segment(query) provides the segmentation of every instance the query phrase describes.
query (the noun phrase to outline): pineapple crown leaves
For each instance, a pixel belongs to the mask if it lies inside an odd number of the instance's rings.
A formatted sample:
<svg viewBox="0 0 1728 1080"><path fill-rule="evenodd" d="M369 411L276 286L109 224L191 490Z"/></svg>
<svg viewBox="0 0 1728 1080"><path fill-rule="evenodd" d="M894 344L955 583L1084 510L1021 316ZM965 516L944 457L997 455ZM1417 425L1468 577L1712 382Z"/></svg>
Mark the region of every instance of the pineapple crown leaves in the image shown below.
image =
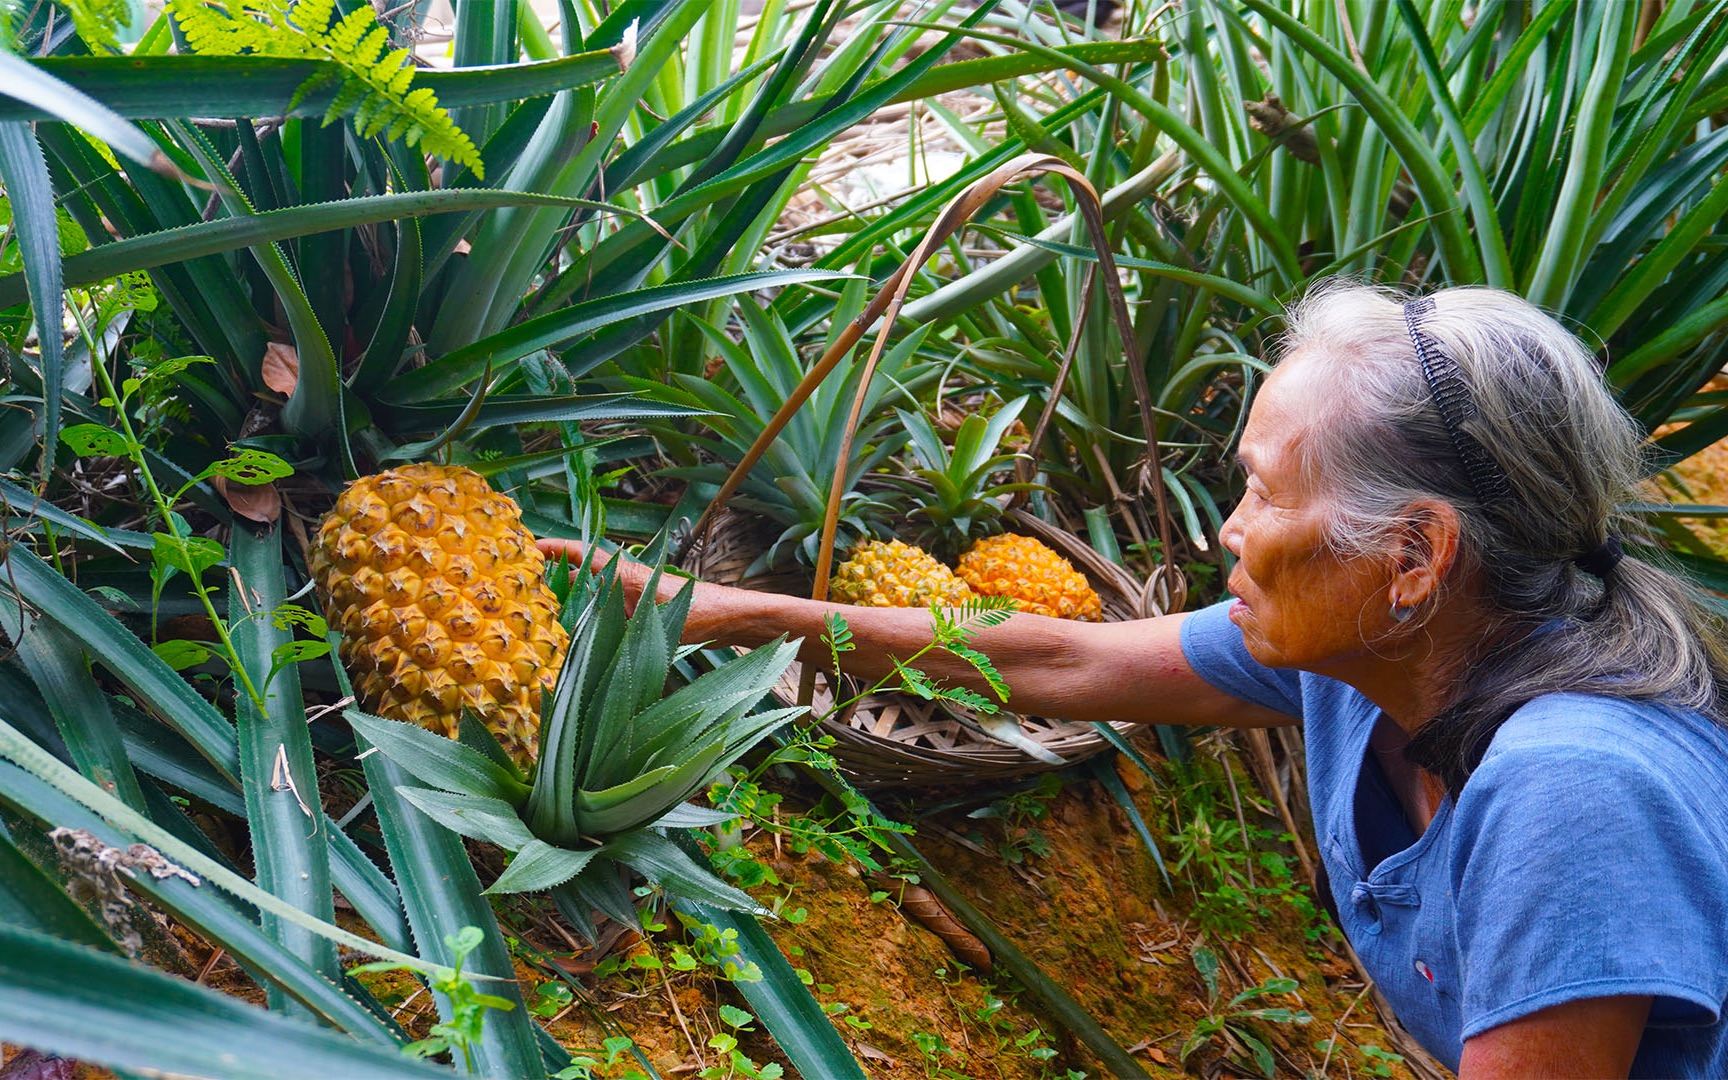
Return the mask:
<svg viewBox="0 0 1728 1080"><path fill-rule="evenodd" d="M484 177L483 159L469 136L460 130L429 88L413 88L412 50L404 47L386 51L390 35L370 4L360 4L331 25L336 0L300 0L291 7L280 0L255 0L247 5L230 7L205 0L169 0L168 6L190 51L210 55L256 55L329 61L333 66L300 85L288 107L292 109L308 94L336 79L341 82L322 119L325 126L352 110L354 131L363 139L381 135L471 168L477 177Z"/></svg>
<svg viewBox="0 0 1728 1080"><path fill-rule="evenodd" d="M1001 443L1029 400L1025 395L1004 405L989 421L976 412L967 415L956 430L952 451L944 443L926 414L897 410L920 466L912 471L929 485L932 497L924 499L913 511L939 530L948 530L969 537L975 528L993 522L1003 512L998 498L1015 492L1041 489L1044 485L1020 482L989 484L990 476L1007 468L1022 455L1000 452Z"/></svg>

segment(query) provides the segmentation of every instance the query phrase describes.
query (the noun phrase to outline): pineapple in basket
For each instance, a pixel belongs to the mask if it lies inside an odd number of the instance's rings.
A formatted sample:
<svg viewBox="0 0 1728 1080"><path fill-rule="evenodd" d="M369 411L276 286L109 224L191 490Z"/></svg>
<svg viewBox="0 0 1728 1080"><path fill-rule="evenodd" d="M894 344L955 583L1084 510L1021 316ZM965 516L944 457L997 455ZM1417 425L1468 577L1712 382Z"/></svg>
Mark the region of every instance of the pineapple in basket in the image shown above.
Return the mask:
<svg viewBox="0 0 1728 1080"><path fill-rule="evenodd" d="M541 694L552 687L568 644L555 597L543 580L544 561L512 500L494 491L480 474L460 466L415 464L365 477L352 483L321 522L307 561L322 594L329 622L342 630L340 656L353 676L362 707L379 716L411 722L455 738L464 707L472 710L489 726L519 765L534 761Z"/></svg>
<svg viewBox="0 0 1728 1080"><path fill-rule="evenodd" d="M1023 612L1094 621L1102 620L1102 601L1087 579L1056 551L1034 537L1000 533L1003 496L1039 486L1020 482L989 484L990 478L1011 465L1015 455L998 451L1027 402L1025 396L1007 404L988 420L973 412L958 424L951 452L925 415L898 412L920 466L914 473L923 483L903 485L916 503L911 515L923 521L922 537L936 554L960 553L955 572L922 549L903 544L891 551L888 545L865 545L835 572L836 596L852 603L897 606L923 606L937 598L949 603L963 602L967 594L955 593L949 579L957 579L970 595L1010 597ZM908 604L893 604L894 597L908 596Z"/></svg>

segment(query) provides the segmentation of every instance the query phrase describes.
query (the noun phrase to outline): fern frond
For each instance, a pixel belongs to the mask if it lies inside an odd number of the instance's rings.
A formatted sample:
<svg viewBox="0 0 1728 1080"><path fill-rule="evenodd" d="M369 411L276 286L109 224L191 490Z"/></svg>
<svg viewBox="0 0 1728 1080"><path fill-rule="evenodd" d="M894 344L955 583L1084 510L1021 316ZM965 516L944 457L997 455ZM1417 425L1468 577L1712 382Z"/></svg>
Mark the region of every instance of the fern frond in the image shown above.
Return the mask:
<svg viewBox="0 0 1728 1080"><path fill-rule="evenodd" d="M389 73L384 91L393 98L404 99L410 88L415 68L410 64L411 52L408 48L398 48L383 58L378 65L380 72Z"/></svg>
<svg viewBox="0 0 1728 1080"><path fill-rule="evenodd" d="M118 31L129 21L130 13L128 0L60 0L60 4L70 16L78 36L96 56L119 52ZM0 4L0 11L9 17L11 13L5 4Z"/></svg>
<svg viewBox="0 0 1728 1080"><path fill-rule="evenodd" d="M328 107L322 119L323 125L328 125L351 110L368 93L366 84L358 80L345 80ZM311 79L296 92L296 97L303 96L303 92L313 89ZM326 79L339 77L338 73L332 72L327 75Z"/></svg>
<svg viewBox="0 0 1728 1080"><path fill-rule="evenodd" d="M353 129L364 139L380 135L465 166L484 179L484 165L476 145L438 104L431 88L413 88L412 50L400 48L386 52L390 43L389 28L379 22L371 5L364 3L331 24L336 12L335 0L300 0L290 9L283 0L257 0L256 16L237 4L233 8L206 0L168 0L168 9L180 29L188 51L213 55L258 55L327 60L333 67L314 75L297 88L288 108L296 109L307 96L340 77L341 85L322 119L326 125L351 112Z"/></svg>
<svg viewBox="0 0 1728 1080"><path fill-rule="evenodd" d="M385 27L379 24L364 38L356 49L351 62L369 69L367 76L368 80L383 90L391 85L390 75L380 67L379 61L389 40L389 30ZM356 11L366 11L369 9L361 8Z"/></svg>
<svg viewBox="0 0 1728 1080"><path fill-rule="evenodd" d="M290 13L284 12L288 22L308 37L315 37L323 33L330 27L330 23L335 11L335 0L299 0Z"/></svg>

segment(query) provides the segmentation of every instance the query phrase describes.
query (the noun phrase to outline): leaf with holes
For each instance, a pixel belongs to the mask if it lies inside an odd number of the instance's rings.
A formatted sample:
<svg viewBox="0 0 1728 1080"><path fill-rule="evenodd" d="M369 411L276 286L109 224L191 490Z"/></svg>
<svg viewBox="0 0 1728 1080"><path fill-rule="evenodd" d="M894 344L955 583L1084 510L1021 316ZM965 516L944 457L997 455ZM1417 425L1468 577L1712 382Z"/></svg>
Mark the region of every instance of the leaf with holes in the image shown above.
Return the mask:
<svg viewBox="0 0 1728 1080"><path fill-rule="evenodd" d="M80 457L115 457L127 455L132 447L128 440L121 434L99 424L87 423L73 426L61 432L61 439Z"/></svg>
<svg viewBox="0 0 1728 1080"><path fill-rule="evenodd" d="M225 459L215 462L198 475L198 479L219 476L233 482L248 485L258 485L293 475L294 468L277 455L253 449L242 449Z"/></svg>

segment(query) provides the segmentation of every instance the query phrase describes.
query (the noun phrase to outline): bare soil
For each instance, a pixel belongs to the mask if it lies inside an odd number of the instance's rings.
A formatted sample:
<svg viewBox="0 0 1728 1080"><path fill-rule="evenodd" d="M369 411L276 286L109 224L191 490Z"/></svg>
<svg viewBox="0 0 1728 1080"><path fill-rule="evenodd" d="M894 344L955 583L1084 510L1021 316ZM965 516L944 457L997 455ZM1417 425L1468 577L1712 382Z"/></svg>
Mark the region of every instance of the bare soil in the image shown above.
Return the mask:
<svg viewBox="0 0 1728 1080"><path fill-rule="evenodd" d="M1241 1026L1274 1050L1277 1077L1414 1076L1406 1066L1362 1052L1411 1050L1386 1026L1337 935L1286 907L1256 918L1240 940L1205 934L1193 916L1196 898L1178 873L1170 890L1119 806L1100 783L1086 778L1066 783L1034 824L971 819L964 805L918 821L914 843L941 873L1049 976L1067 990L1152 1077L1245 1077L1257 1074L1247 1047L1228 1033L1215 1036L1183 1062L1181 1049L1200 1024L1242 990L1282 976L1297 980L1296 991L1243 1005L1304 1010L1313 1018L1303 1025L1245 1018ZM813 991L872 1078L947 1077L1028 1080L1111 1074L1005 975L965 967L939 934L896 907L896 884L815 854L795 854L765 831L746 839L751 854L771 868L780 883L752 890L763 904L794 915L765 923L792 966L808 972ZM664 966L585 977L586 994L549 1025L562 1044L596 1051L610 1034L627 1033L663 1076L730 1075L707 1041L724 1030L720 1006L747 1007L736 988L704 971L681 973ZM1170 861L1171 796L1125 761L1117 770ZM1202 944L1220 956L1219 989L1212 1008L1193 953ZM629 947L667 962L682 934L677 926ZM741 1048L757 1066L776 1060L796 1076L769 1040L746 1033ZM620 1078L641 1067L627 1058L595 1075ZM1027 828L1040 834L1042 856L1024 851ZM524 985L531 1002L545 977L529 972ZM566 962L579 970L592 964L577 955Z"/></svg>

